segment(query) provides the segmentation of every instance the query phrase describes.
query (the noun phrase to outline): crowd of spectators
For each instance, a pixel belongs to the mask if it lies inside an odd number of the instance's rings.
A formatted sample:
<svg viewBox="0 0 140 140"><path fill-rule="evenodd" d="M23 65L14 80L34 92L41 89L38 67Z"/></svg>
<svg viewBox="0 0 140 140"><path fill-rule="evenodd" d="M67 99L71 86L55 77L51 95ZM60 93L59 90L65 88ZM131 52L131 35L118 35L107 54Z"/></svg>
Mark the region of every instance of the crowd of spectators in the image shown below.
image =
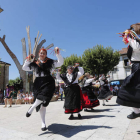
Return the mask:
<svg viewBox="0 0 140 140"><path fill-rule="evenodd" d="M32 92L28 93L29 92L23 93L21 92L23 91L19 90L18 91L12 90L5 94L5 96L3 96L3 93L1 89L0 91L0 102L1 104L5 104L4 108L6 108L8 103L9 103L9 107L12 107L12 104L32 104L34 101L34 96Z"/></svg>

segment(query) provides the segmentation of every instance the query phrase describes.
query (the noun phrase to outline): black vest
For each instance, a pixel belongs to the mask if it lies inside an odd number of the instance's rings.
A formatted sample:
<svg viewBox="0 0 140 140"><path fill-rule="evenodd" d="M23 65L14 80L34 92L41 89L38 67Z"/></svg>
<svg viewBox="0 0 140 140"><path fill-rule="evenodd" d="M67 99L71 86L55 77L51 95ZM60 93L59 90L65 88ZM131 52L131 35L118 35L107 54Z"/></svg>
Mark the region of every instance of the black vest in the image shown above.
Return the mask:
<svg viewBox="0 0 140 140"><path fill-rule="evenodd" d="M71 83L70 81L69 81L66 75L68 73L61 74L60 76L63 81L64 81L67 86L71 86L76 79L78 74L78 72L76 72L71 75L73 75Z"/></svg>

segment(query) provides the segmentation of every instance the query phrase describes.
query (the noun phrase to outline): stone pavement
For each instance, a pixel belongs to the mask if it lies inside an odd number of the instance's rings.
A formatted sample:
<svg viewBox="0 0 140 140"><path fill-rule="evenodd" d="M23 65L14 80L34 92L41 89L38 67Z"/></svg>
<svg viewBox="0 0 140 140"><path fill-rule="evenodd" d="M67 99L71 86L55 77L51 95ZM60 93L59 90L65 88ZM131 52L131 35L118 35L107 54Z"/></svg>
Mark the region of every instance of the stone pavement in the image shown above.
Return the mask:
<svg viewBox="0 0 140 140"><path fill-rule="evenodd" d="M62 101L51 102L47 108L46 115L46 123L48 127L48 130L44 132L41 129L41 123L40 114L34 111L30 118L25 117L26 112L31 105L15 105L11 108L4 108L3 109L4 105L0 105L0 140L64 140L68 139L73 140L140 140L140 118L132 120L127 119L126 116L131 112L131 108L117 105L116 102L116 97L114 97L108 102L106 102L106 106L102 106L102 100L100 106L96 107L94 111L87 111L89 112L82 111L81 114L83 118L82 120L77 120L77 114L74 114L75 118L74 120L68 120L69 114L64 114L63 105L64 102Z"/></svg>

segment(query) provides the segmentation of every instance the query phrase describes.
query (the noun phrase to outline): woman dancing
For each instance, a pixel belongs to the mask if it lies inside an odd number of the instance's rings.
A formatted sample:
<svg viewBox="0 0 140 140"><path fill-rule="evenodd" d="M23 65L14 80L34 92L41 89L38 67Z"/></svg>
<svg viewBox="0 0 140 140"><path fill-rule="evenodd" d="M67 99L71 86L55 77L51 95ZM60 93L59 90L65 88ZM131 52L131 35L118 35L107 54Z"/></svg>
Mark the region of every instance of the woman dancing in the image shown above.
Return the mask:
<svg viewBox="0 0 140 140"><path fill-rule="evenodd" d="M90 108L92 111L94 106L95 107L99 105L100 104L99 101L95 95L92 89L93 87L92 86L92 82L95 81L96 78L95 77L91 77L89 73L85 73L82 83L83 84L82 91L83 95L84 103L83 107L85 108L84 111L87 111L87 108Z"/></svg>
<svg viewBox="0 0 140 140"><path fill-rule="evenodd" d="M42 125L41 130L43 131L47 130L45 122L46 107L47 107L54 93L55 89L55 82L52 76L51 75L51 70L56 67L61 67L59 66L63 65L63 61L64 61L62 56L61 56L59 52L59 48L57 47L55 48L56 56L58 59L58 61L53 60L47 57L47 50L43 48L39 50L39 56L38 60L33 60L32 59L35 57L32 55L28 57L23 66L22 69L26 71L33 71L35 72L35 76L36 78L33 84L33 89L34 97L35 101L32 107L27 111L26 116L27 117L29 117L32 113L35 107L37 111L41 111L40 112L42 123ZM31 60L34 61L32 63Z"/></svg>
<svg viewBox="0 0 140 140"><path fill-rule="evenodd" d="M81 114L80 116L80 112L82 109L82 92L78 84L78 79L83 75L84 71L82 67L78 67L78 64L77 66L79 70L79 72L74 72L74 67L70 65L70 66L67 67L67 73L61 74L60 73L60 72L57 73L56 78L59 80L63 80L65 84L64 92L65 96L65 101L64 106L66 115L67 114L71 114L69 118L71 121L74 118L73 113L78 113L78 118L81 119L82 119Z"/></svg>
<svg viewBox="0 0 140 140"><path fill-rule="evenodd" d="M139 111L140 105L140 37L139 39L140 31L140 23L136 23L138 24L133 24L129 27L131 28L126 30L122 33L118 33L122 35L124 44L128 44L129 45L128 48L127 55L130 60L131 60L132 68L131 75L128 76L124 81L119 91L117 99L117 103L124 106L133 107L133 112L129 115L126 117L130 119L136 119L134 118L140 117L140 109Z"/></svg>
<svg viewBox="0 0 140 140"><path fill-rule="evenodd" d="M106 75L102 75L99 79L101 87L101 91L100 89L98 98L99 100L103 100L103 106L105 106L105 100L111 99L113 96L113 95L109 88L108 83L107 77L104 76Z"/></svg>

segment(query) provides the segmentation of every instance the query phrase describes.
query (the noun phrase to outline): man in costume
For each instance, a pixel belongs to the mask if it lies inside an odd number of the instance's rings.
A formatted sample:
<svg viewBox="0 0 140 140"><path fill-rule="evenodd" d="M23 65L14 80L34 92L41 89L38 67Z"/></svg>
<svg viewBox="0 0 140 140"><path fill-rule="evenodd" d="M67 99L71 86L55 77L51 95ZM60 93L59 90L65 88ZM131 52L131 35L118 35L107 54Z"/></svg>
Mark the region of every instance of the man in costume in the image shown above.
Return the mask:
<svg viewBox="0 0 140 140"><path fill-rule="evenodd" d="M42 125L41 130L43 131L47 130L45 122L46 107L47 107L54 93L55 89L55 82L51 74L52 69L56 67L59 67L64 64L62 63L64 62L63 58L60 54L59 52L59 48L57 47L55 48L56 56L58 59L58 61L53 60L47 57L47 50L43 48L39 50L39 58L36 60L34 60L34 56L32 55L27 57L24 64L22 68L25 71L33 71L35 72L35 76L36 78L33 84L33 91L35 99L35 101L32 107L27 111L26 116L26 117L30 117L35 107L37 111L40 111L40 113L42 121Z"/></svg>
<svg viewBox="0 0 140 140"><path fill-rule="evenodd" d="M133 24L129 27L131 28L126 30L122 33L118 33L122 35L124 44L128 44L129 45L128 48L127 55L130 60L131 60L132 68L131 75L130 75L127 77L125 79L119 91L117 99L117 103L124 106L133 107L133 112L129 115L126 117L130 119L136 119L134 118L140 117L140 109L139 111L140 105L140 36L139 38L140 32L140 23L135 23L137 24Z"/></svg>
<svg viewBox="0 0 140 140"><path fill-rule="evenodd" d="M78 67L78 65L77 65L79 72L74 72L74 67L72 66L68 66L67 69L67 73L61 74L60 73L60 72L57 73L56 78L59 80L63 79L62 80L64 81L65 85L64 89L65 99L64 106L66 115L67 114L71 114L69 118L70 120L74 118L73 113L78 113L78 118L80 119L82 118L79 112L82 110L82 93L80 88L78 84L78 79L83 75L84 71L82 67Z"/></svg>

